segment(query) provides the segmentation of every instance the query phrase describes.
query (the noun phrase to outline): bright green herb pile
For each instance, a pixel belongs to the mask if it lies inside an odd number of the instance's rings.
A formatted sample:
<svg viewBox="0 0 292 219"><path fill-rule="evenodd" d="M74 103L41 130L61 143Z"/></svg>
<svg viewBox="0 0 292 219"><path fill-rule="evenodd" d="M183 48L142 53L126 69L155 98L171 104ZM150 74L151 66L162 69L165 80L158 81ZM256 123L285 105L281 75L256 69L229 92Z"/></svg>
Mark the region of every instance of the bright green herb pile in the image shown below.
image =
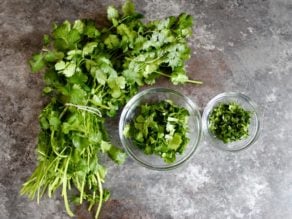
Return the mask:
<svg viewBox="0 0 292 219"><path fill-rule="evenodd" d="M190 139L187 136L189 112L185 108L177 106L171 100L164 100L154 104L145 104L140 106L138 110L139 112L132 123L125 126L124 133L125 137L131 138L136 146L143 150L145 154L155 154L160 156L167 163L173 163L176 159L176 154L182 154L184 151Z"/></svg>
<svg viewBox="0 0 292 219"><path fill-rule="evenodd" d="M243 109L239 104L232 102L234 103L222 103L218 105L214 108L210 114L209 119L209 129L217 138L221 140L225 143L229 143L247 138L249 134L249 129L250 121L252 113Z"/></svg>
<svg viewBox="0 0 292 219"><path fill-rule="evenodd" d="M103 152L120 165L125 159L125 153L110 143L107 132L104 128L105 118L115 116L118 110L137 92L139 87L145 84L153 84L158 76L167 76L175 84L188 82L199 83L188 79L184 66L185 61L190 58L190 49L187 44L187 37L191 35L192 25L192 17L186 14L182 14L177 17L172 16L164 19L150 22L145 24L140 20L143 16L135 11L134 6L130 1L126 1L120 13L116 8L109 6L107 10L107 17L111 24L103 29L97 29L94 20L77 20L72 23L66 21L59 25L55 24L51 35L44 35L44 46L40 53L34 55L30 61L32 72L44 71L44 79L46 86L43 91L50 97L50 101L44 108L39 117L41 129L38 139L37 150L38 164L31 176L21 189L21 193L33 199L36 195L38 201L47 192L50 198L60 187L67 212L71 216L73 216L70 206L70 201L79 204L87 201L90 210L97 203L96 218L97 218L103 201L107 200L110 193L102 188L106 173L106 169L100 162L100 156ZM74 187L76 192L68 194L68 190Z"/></svg>

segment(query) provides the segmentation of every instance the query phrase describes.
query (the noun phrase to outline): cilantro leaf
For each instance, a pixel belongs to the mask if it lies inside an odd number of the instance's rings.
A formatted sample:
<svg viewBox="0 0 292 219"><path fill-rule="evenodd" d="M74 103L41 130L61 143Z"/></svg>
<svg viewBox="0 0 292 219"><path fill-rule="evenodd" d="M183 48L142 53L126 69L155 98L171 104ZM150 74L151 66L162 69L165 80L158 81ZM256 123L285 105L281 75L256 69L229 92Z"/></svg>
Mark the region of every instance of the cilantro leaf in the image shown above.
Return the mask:
<svg viewBox="0 0 292 219"><path fill-rule="evenodd" d="M44 56L44 60L47 62L55 62L59 60L63 59L64 55L64 53L63 52L53 51L48 51Z"/></svg>
<svg viewBox="0 0 292 219"><path fill-rule="evenodd" d="M114 7L112 6L108 6L107 11L107 17L109 21L112 21L112 19L117 19L119 18L119 14L118 10Z"/></svg>
<svg viewBox="0 0 292 219"><path fill-rule="evenodd" d="M124 16L126 16L133 15L135 12L135 7L132 1L128 0L126 0L125 4L122 6L122 11Z"/></svg>
<svg viewBox="0 0 292 219"><path fill-rule="evenodd" d="M84 32L84 26L85 26L83 22L81 20L77 20L74 22L73 29L74 29L78 31L80 35L81 34Z"/></svg>
<svg viewBox="0 0 292 219"><path fill-rule="evenodd" d="M29 62L31 69L33 73L39 72L41 70L45 68L46 64L44 60L44 58L42 54L35 54Z"/></svg>
<svg viewBox="0 0 292 219"><path fill-rule="evenodd" d="M94 49L97 47L98 43L96 42L90 42L86 44L83 49L83 55L88 55L92 53L93 53Z"/></svg>
<svg viewBox="0 0 292 219"><path fill-rule="evenodd" d="M113 160L118 164L122 164L124 163L127 156L126 155L122 150L116 147L112 146L108 151L108 153L109 157Z"/></svg>
<svg viewBox="0 0 292 219"><path fill-rule="evenodd" d="M66 65L64 61L60 61L55 64L55 68L57 71L65 69Z"/></svg>
<svg viewBox="0 0 292 219"><path fill-rule="evenodd" d="M66 65L62 72L66 77L70 77L75 73L76 69L76 64L72 62L71 62L67 64Z"/></svg>
<svg viewBox="0 0 292 219"><path fill-rule="evenodd" d="M100 32L97 29L93 21L87 20L85 22L84 32L83 34L89 38L96 38L100 36Z"/></svg>
<svg viewBox="0 0 292 219"><path fill-rule="evenodd" d="M43 37L43 43L46 47L50 42L50 38L49 35L45 34Z"/></svg>
<svg viewBox="0 0 292 219"><path fill-rule="evenodd" d="M172 73L171 75L171 79L172 83L176 85L178 84L182 84L187 82L188 80L188 78L183 69L181 69L177 71Z"/></svg>
<svg viewBox="0 0 292 219"><path fill-rule="evenodd" d="M110 34L105 40L104 42L107 47L107 48L111 49L118 48L120 44L120 41L118 37L116 36L118 35Z"/></svg>

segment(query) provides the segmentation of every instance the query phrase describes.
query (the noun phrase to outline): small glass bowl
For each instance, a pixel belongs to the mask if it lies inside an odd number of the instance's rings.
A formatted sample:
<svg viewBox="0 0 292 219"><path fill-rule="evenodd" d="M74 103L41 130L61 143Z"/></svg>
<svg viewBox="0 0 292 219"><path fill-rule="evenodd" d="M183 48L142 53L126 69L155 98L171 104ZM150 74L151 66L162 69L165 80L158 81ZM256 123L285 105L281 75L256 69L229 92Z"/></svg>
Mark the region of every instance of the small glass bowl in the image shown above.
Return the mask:
<svg viewBox="0 0 292 219"><path fill-rule="evenodd" d="M231 151L234 152L239 151L245 149L254 143L257 139L259 135L260 128L260 124L258 108L256 104L247 96L243 94L235 92L225 92L227 93L222 93L214 97L207 105L204 110L202 118L203 131L205 136L210 143L217 148L227 151ZM249 136L245 139L228 143L223 143L223 141L217 138L209 129L209 116L212 111L218 104L223 103L230 103L234 102L240 105L244 109L252 112L249 128Z"/></svg>
<svg viewBox="0 0 292 219"><path fill-rule="evenodd" d="M192 102L189 98L183 95L176 91L170 89L164 88L151 88L141 92L136 95L127 103L122 112L119 123L119 134L122 144L124 148L131 158L138 162L142 166L155 170L167 170L175 168L179 166L188 160L195 152L200 141L201 135L201 117L197 105ZM184 107L189 111L189 131L187 135L189 137L190 141L185 150L182 154L177 154L176 159L173 163L165 163L161 157L157 155L146 155L144 151L135 146L132 140L124 137L123 132L125 125L132 122L138 112L138 108L140 105L148 103L149 104L161 101L168 99L172 100L174 104Z"/></svg>

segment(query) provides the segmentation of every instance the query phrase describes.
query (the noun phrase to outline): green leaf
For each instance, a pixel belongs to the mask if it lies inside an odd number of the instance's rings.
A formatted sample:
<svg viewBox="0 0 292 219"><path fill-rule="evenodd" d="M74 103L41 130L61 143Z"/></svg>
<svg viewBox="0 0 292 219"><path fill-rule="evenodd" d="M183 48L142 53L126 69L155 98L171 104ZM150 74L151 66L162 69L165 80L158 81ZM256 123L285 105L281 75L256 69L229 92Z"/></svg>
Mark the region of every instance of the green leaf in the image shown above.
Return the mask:
<svg viewBox="0 0 292 219"><path fill-rule="evenodd" d="M113 88L111 91L111 96L116 99L120 97L122 93L120 89L118 88Z"/></svg>
<svg viewBox="0 0 292 219"><path fill-rule="evenodd" d="M100 36L100 32L97 30L93 21L86 21L86 25L84 29L84 35L85 35L89 38L95 38L99 36Z"/></svg>
<svg viewBox="0 0 292 219"><path fill-rule="evenodd" d="M107 9L107 17L109 21L112 21L112 19L117 19L119 18L119 14L117 9L115 7L111 6L110 5Z"/></svg>
<svg viewBox="0 0 292 219"><path fill-rule="evenodd" d="M124 16L126 16L133 15L135 12L135 7L132 1L128 0L126 0L126 1L122 7L122 11Z"/></svg>
<svg viewBox="0 0 292 219"><path fill-rule="evenodd" d="M135 39L137 34L133 31L130 30L128 26L127 26L124 23L120 24L117 28L117 33L122 36L126 38L124 39L127 39L127 41L134 42L134 38Z"/></svg>
<svg viewBox="0 0 292 219"><path fill-rule="evenodd" d="M55 66L55 70L59 71L65 69L66 65L64 61L60 61L56 63Z"/></svg>
<svg viewBox="0 0 292 219"><path fill-rule="evenodd" d="M66 121L61 124L62 125L62 129L61 127L63 133L67 134L71 131L82 131L83 129L82 125L83 119L82 115L77 113L73 113L75 114L71 114ZM77 144L81 145L80 144L80 137L79 135L77 140L77 138L74 138L76 142L78 139L78 142L73 143L76 144L78 146Z"/></svg>
<svg viewBox="0 0 292 219"><path fill-rule="evenodd" d="M69 33L67 37L68 44L68 48L70 49L77 48L77 44L81 38L79 33L76 29L72 29Z"/></svg>
<svg viewBox="0 0 292 219"><path fill-rule="evenodd" d="M126 84L126 81L124 77L122 76L120 76L116 78L116 84L120 89L124 89Z"/></svg>
<svg viewBox="0 0 292 219"><path fill-rule="evenodd" d="M100 83L98 84L105 85L106 81L107 81L107 77L106 73L105 73L99 69L98 68L95 72L95 76L96 80Z"/></svg>
<svg viewBox="0 0 292 219"><path fill-rule="evenodd" d="M119 47L120 43L119 39L117 35L110 34L105 40L104 42L107 47L107 48L112 49L117 48Z"/></svg>
<svg viewBox="0 0 292 219"><path fill-rule="evenodd" d="M76 64L71 62L71 64L70 62L68 66L67 64L65 68L62 72L66 77L71 77L73 74L74 76L74 74L76 70Z"/></svg>
<svg viewBox="0 0 292 219"><path fill-rule="evenodd" d="M85 91L78 85L74 84L71 90L70 97L70 103L77 104L81 104L81 105L86 103L86 98L87 94L86 91Z"/></svg>
<svg viewBox="0 0 292 219"><path fill-rule="evenodd" d="M43 43L46 47L50 42L50 38L49 35L45 34L43 37Z"/></svg>
<svg viewBox="0 0 292 219"><path fill-rule="evenodd" d="M64 51L68 49L68 43L66 39L60 38L56 38L54 41L54 46L57 50Z"/></svg>
<svg viewBox="0 0 292 219"><path fill-rule="evenodd" d="M88 76L80 71L76 71L72 76L68 78L68 81L73 84L81 84L83 85L86 81L87 83L88 77Z"/></svg>
<svg viewBox="0 0 292 219"><path fill-rule="evenodd" d="M60 25L55 27L55 28L52 34L53 34L53 37L56 38L66 39L67 38L69 33L71 29L71 25L69 21L64 21L66 22L62 22L64 23Z"/></svg>
<svg viewBox="0 0 292 219"><path fill-rule="evenodd" d="M45 92L46 94L51 92L52 90L52 88L50 87L45 87L43 90L44 94Z"/></svg>
<svg viewBox="0 0 292 219"><path fill-rule="evenodd" d="M78 49L74 49L72 50L71 50L67 52L67 56L66 59L69 60L74 60L72 59L80 60L81 58L82 52L83 51Z"/></svg>
<svg viewBox="0 0 292 219"><path fill-rule="evenodd" d="M49 122L51 129L56 131L56 129L57 131L59 127L61 123L61 122L57 116L53 114L49 117Z"/></svg>
<svg viewBox="0 0 292 219"><path fill-rule="evenodd" d="M126 138L130 138L130 126L131 128L130 124L126 124L123 130L123 134Z"/></svg>
<svg viewBox="0 0 292 219"><path fill-rule="evenodd" d="M112 146L111 144L105 141L101 141L101 145L100 146L103 153L108 152Z"/></svg>
<svg viewBox="0 0 292 219"><path fill-rule="evenodd" d="M91 101L93 104L98 106L102 105L102 97L96 96L98 95L93 95L92 99L91 100Z"/></svg>
<svg viewBox="0 0 292 219"><path fill-rule="evenodd" d="M169 143L168 147L173 150L177 150L180 146L182 142L182 140L181 136L177 133L175 133L171 140L167 143Z"/></svg>
<svg viewBox="0 0 292 219"><path fill-rule="evenodd" d="M98 172L102 180L103 179L104 179L107 173L107 172L106 168L99 164L97 166Z"/></svg>
<svg viewBox="0 0 292 219"><path fill-rule="evenodd" d="M46 62L55 62L59 60L63 59L64 55L64 53L63 52L53 51L48 51L46 54L45 52L44 59Z"/></svg>
<svg viewBox="0 0 292 219"><path fill-rule="evenodd" d="M45 62L42 54L35 54L29 62L32 72L33 73L39 72L40 70L44 69L46 64Z"/></svg>
<svg viewBox="0 0 292 219"><path fill-rule="evenodd" d="M97 47L98 43L96 42L90 42L86 44L83 49L83 55L88 55L92 53L93 53L94 49Z"/></svg>
<svg viewBox="0 0 292 219"><path fill-rule="evenodd" d="M179 72L175 72L171 74L171 82L176 85L178 84L182 84L188 81L188 78L186 74L182 71L177 71Z"/></svg>
<svg viewBox="0 0 292 219"><path fill-rule="evenodd" d="M45 130L49 128L49 123L47 119L45 117L41 116L39 120L40 124L40 126L43 127L41 128Z"/></svg>
<svg viewBox="0 0 292 219"><path fill-rule="evenodd" d="M183 13L178 17L177 28L177 33L178 33L184 37L190 36L192 33L192 27L193 23L192 16L185 14L187 13Z"/></svg>
<svg viewBox="0 0 292 219"><path fill-rule="evenodd" d="M85 26L83 22L81 20L77 20L74 22L73 29L77 30L81 35L84 31L84 26Z"/></svg>
<svg viewBox="0 0 292 219"><path fill-rule="evenodd" d="M118 164L120 164L124 163L125 160L127 156L126 155L122 150L114 146L112 146L108 152L109 157Z"/></svg>

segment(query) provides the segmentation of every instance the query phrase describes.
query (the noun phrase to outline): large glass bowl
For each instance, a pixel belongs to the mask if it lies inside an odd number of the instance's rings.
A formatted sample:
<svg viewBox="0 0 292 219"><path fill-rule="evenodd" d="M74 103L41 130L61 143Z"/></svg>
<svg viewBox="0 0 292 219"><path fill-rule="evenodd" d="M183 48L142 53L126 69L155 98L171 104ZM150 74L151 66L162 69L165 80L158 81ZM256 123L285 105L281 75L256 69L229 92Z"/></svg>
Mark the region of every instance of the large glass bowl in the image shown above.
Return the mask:
<svg viewBox="0 0 292 219"><path fill-rule="evenodd" d="M201 118L200 113L196 104L192 102L189 98L178 92L170 89L164 88L151 88L141 92L136 95L127 103L122 112L119 123L119 134L122 144L124 148L131 158L138 162L142 166L155 170L167 170L175 168L186 162L193 155L197 148L200 141L201 135ZM190 140L190 141L185 150L181 155L177 153L176 160L172 163L165 163L161 157L157 155L146 155L143 150L139 149L130 138L124 138L123 131L126 124L131 123L136 116L140 105L148 103L149 104L158 102L167 99L172 100L174 104L186 108L190 114L188 126L189 130L187 134Z"/></svg>
<svg viewBox="0 0 292 219"><path fill-rule="evenodd" d="M228 151L233 151L233 152L242 150L253 144L257 139L259 135L260 127L260 117L257 105L247 96L243 94L235 92L225 92L227 93L222 93L216 96L212 99L210 101L205 108L203 114L202 119L203 131L207 141L209 143L217 148ZM234 102L240 105L244 109L252 112L249 128L249 136L245 139L228 143L224 143L213 134L209 129L209 116L214 108L219 104L224 103L230 103Z"/></svg>

